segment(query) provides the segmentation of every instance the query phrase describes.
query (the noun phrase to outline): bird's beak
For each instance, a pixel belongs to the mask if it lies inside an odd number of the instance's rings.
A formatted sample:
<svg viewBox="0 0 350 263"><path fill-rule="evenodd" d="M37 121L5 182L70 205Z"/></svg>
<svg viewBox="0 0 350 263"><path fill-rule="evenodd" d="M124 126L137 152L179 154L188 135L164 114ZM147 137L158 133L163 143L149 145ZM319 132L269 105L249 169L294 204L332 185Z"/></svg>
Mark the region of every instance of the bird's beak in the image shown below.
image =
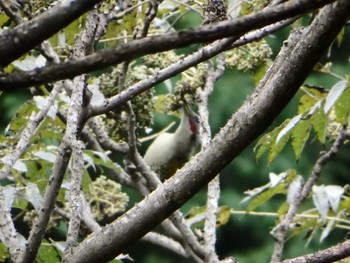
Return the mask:
<svg viewBox="0 0 350 263"><path fill-rule="evenodd" d="M184 110L185 114L189 116L193 116L197 115L195 113L185 101L183 108L184 108Z"/></svg>

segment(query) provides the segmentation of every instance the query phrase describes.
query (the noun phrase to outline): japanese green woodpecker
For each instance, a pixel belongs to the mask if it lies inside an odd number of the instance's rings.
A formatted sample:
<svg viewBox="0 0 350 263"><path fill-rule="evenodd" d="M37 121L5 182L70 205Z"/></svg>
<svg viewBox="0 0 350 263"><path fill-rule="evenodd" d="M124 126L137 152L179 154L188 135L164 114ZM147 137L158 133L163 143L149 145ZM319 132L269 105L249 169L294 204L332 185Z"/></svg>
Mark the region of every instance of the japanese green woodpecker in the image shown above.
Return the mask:
<svg viewBox="0 0 350 263"><path fill-rule="evenodd" d="M174 133L169 133L165 132L159 135L149 147L145 154L144 158L147 164L159 175L161 180L167 179L170 177L187 162L198 144L199 122L199 116L193 112L189 106L185 103L180 124Z"/></svg>

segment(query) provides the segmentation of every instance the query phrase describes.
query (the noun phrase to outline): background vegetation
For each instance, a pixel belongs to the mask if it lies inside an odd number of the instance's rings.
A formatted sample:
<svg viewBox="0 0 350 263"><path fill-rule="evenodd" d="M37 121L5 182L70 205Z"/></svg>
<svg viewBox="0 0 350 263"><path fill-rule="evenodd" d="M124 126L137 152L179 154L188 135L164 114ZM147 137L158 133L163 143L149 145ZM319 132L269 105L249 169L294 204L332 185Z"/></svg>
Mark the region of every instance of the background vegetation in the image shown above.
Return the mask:
<svg viewBox="0 0 350 263"><path fill-rule="evenodd" d="M216 251L220 258L234 257L240 262L269 262L274 243L270 232L286 212L286 197L289 185L299 173L307 181L321 152L329 150L339 132L328 131L333 122L328 119L324 129L324 141L320 141L320 130L311 129L305 148L300 141L298 146L302 148L300 156L296 156L289 133L295 131L292 138L304 137L303 131L298 131L296 124L280 137L287 143L278 149L269 145L268 139L257 139L220 172L221 197L218 205L232 209L217 214L224 218L225 223L217 228ZM210 95L208 108L211 132L214 136L254 90L276 57L291 31L311 24L317 11L306 14L295 22L264 37L272 54L265 53L251 69L242 69L244 61L248 64L254 50L248 51L245 46L237 48L241 55L227 53L226 60L232 56L233 64L227 63L224 74L216 81L214 90ZM18 232L27 238L35 215L30 214L37 209L35 202L39 197L31 196L28 201L28 189L31 182L38 187L33 192L39 190L40 195L44 195L46 183L50 175L65 128L64 118L59 118L56 111L52 117L47 116L42 122L20 160L25 167L12 167L10 177L0 182L2 187L14 185L19 189L14 198L11 214ZM320 241L320 237L330 219L322 220L311 196L300 208L298 212L315 215L313 222L299 221L300 226L290 230L283 258L291 258L329 247L345 240L349 229L348 214L349 204L348 174L350 167L349 160L350 146L346 143L323 170L317 185L336 185L344 189L338 211L329 211L329 215L344 220L335 223L324 240ZM148 34L160 33L165 29L154 25L161 22L169 24L171 31L200 27L205 19L205 6L212 2L216 8L222 1L185 1L181 3L174 1L128 1L128 6L110 1L99 5L94 11L103 13L110 5L128 8L140 5L123 13L122 20L112 19L106 33L98 44L96 50L120 45L122 37L138 34L135 28L145 23L147 11L152 10L151 3L159 9L155 19ZM297 115L300 102L305 95L314 92L324 100L334 85L345 82L344 90L332 105L340 117L333 121L346 128L349 117L349 87L348 80L350 49L350 30L347 24L341 33L306 80L304 85L284 110L274 121L267 132L280 131L289 123L284 121ZM95 190L90 186L103 175L112 180L117 181L110 172L115 162L124 167L125 152L111 152L106 148L101 155L87 146L84 172L82 176L82 189L86 194L96 220L102 225L112 222L141 199L139 193L129 186L110 183L106 178L95 185ZM169 109L179 101L176 92L184 92L192 104L197 105L195 92L185 92L180 81L199 81L200 65L194 75L189 69L188 74L178 75L163 83L133 100L133 106L136 117L136 133L139 139L149 135L149 128L156 133L172 121L178 121L178 115ZM32 98L47 96L53 87L46 84L33 89L7 90L0 95L2 158L15 147L32 111L38 112L42 103ZM108 99L125 88L149 76L154 72L169 65L160 65L162 60L151 56L124 63L129 69L125 82L119 87L107 83L117 75L122 78L121 67L115 66L101 69L89 76L88 84L97 86ZM66 240L69 222L67 199L68 178L57 197L56 208L63 210L51 218L44 243L41 247L37 258L38 262L56 262L68 252L60 248ZM132 244L122 253L127 254L137 262L150 263L165 262L193 262L193 258L187 259L167 249L141 240ZM89 18L85 14L79 21L72 24L59 34L52 37L49 42L56 48L58 55L66 59L77 56L73 48L79 41L74 37ZM123 119L126 109L112 113L107 113L102 119L111 140L128 142L127 119ZM269 173L280 174L286 171L290 173L289 183L285 185L283 191L278 191L273 187L259 194L254 193L249 202L241 203L247 195L243 192L270 183ZM8 75L37 67L32 58L39 58L39 50L34 50L3 69ZM207 190L203 189L189 200L181 209L186 220L201 215L192 209L206 206ZM253 13L266 7L272 1L243 1L238 6L236 1L230 1L228 11L236 4L239 17ZM113 209L95 203L101 193L93 194L100 185L117 192ZM2 29L14 28L16 24L7 12L0 15ZM62 91L57 103L63 112L67 112L70 95ZM32 2L30 15L47 10L49 3ZM187 55L200 48L201 43L175 50L177 55ZM82 224L77 241L83 240L91 229ZM9 260L8 250L2 242L0 260ZM150 142L138 143L139 152L143 154ZM64 34L67 47L61 49L58 43ZM268 151L258 158L259 145ZM169 56L175 55L169 51L167 64L175 62ZM191 228L203 229L203 222ZM305 104L304 109L310 110L313 104ZM145 64L150 68L150 73L141 66ZM42 11L34 4L44 5ZM12 4L2 1L2 7ZM18 11L28 14L24 7ZM271 194L271 200L265 196Z"/></svg>

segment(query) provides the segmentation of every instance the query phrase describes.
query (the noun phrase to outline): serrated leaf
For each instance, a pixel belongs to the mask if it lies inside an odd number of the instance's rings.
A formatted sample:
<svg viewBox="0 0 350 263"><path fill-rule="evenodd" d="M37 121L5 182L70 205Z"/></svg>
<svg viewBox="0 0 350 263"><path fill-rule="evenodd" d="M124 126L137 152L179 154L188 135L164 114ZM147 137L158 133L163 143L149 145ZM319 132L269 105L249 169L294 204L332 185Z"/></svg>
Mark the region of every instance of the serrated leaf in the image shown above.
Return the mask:
<svg viewBox="0 0 350 263"><path fill-rule="evenodd" d="M296 197L296 196L300 195L303 182L303 178L301 176L297 176L289 185L287 195L287 203L289 204L293 203Z"/></svg>
<svg viewBox="0 0 350 263"><path fill-rule="evenodd" d="M348 87L342 94L336 103L334 107L336 117L336 121L343 125L345 125L348 121L350 113L350 90Z"/></svg>
<svg viewBox="0 0 350 263"><path fill-rule="evenodd" d="M320 242L323 242L324 240L334 228L336 224L335 220L329 220L327 223L326 227L323 230L320 238Z"/></svg>
<svg viewBox="0 0 350 263"><path fill-rule="evenodd" d="M27 172L27 168L26 164L22 161L21 160L17 160L13 166L14 169L20 172Z"/></svg>
<svg viewBox="0 0 350 263"><path fill-rule="evenodd" d="M258 159L267 151L269 151L268 158L268 162L271 163L277 156L282 149L283 149L289 138L289 136L284 136L280 139L279 143L276 143L276 138L281 131L287 124L289 120L284 121L281 125L270 132L266 134L262 137L259 140L254 150L258 153L256 153L256 158Z"/></svg>
<svg viewBox="0 0 350 263"><path fill-rule="evenodd" d="M290 120L288 122L285 126L279 133L276 139L276 144L278 144L283 137L288 136L289 136L292 129L301 121L302 117L301 115L297 115Z"/></svg>
<svg viewBox="0 0 350 263"><path fill-rule="evenodd" d="M280 143L274 143L270 149L268 157L268 161L270 164L273 160L277 159L276 158L285 146L289 139L289 136L285 136L278 142Z"/></svg>
<svg viewBox="0 0 350 263"><path fill-rule="evenodd" d="M285 184L280 184L276 186L276 187L268 189L251 200L246 208L247 212L252 211L264 204L274 196L278 194L286 193Z"/></svg>
<svg viewBox="0 0 350 263"><path fill-rule="evenodd" d="M298 110L298 114L302 114L307 111L313 106L315 105L316 101L315 97L311 96L307 93L302 96L301 97L299 101ZM307 89L308 91L309 93L309 89Z"/></svg>
<svg viewBox="0 0 350 263"><path fill-rule="evenodd" d="M31 153L35 156L43 160L47 161L51 163L54 163L56 159L56 154L53 153L48 151L40 150L36 152Z"/></svg>
<svg viewBox="0 0 350 263"><path fill-rule="evenodd" d="M312 116L311 120L310 120L314 130L315 130L318 140L323 144L324 144L326 139L327 123L327 117L323 110L324 109L320 109L314 116Z"/></svg>
<svg viewBox="0 0 350 263"><path fill-rule="evenodd" d="M325 187L325 192L326 190L328 200L330 204L330 206L335 213L338 211L339 203L344 192L344 188L336 185L330 185Z"/></svg>
<svg viewBox="0 0 350 263"><path fill-rule="evenodd" d="M296 126L293 130L291 135L292 139L292 147L295 154L297 160L299 160L302 152L307 141L309 137L311 125L310 121L306 120L301 120Z"/></svg>
<svg viewBox="0 0 350 263"><path fill-rule="evenodd" d="M334 105L338 99L342 94L346 88L347 86L347 82L345 81L339 81L332 87L327 96L325 100L324 110L326 114L327 114Z"/></svg>
<svg viewBox="0 0 350 263"><path fill-rule="evenodd" d="M274 130L270 132L261 137L257 143L257 144L254 149L254 150L256 153L256 158L259 159L265 152L269 150L271 146L275 141L275 136L273 135L277 134L277 131Z"/></svg>
<svg viewBox="0 0 350 263"><path fill-rule="evenodd" d="M328 214L329 206L328 198L324 186L318 186L314 185L312 188L312 197L314 204L318 211L320 215L322 220L325 220Z"/></svg>
<svg viewBox="0 0 350 263"><path fill-rule="evenodd" d="M43 203L43 199L41 195L40 191L37 185L29 182L26 187L26 193L27 199L34 207L37 212L39 212L41 208Z"/></svg>

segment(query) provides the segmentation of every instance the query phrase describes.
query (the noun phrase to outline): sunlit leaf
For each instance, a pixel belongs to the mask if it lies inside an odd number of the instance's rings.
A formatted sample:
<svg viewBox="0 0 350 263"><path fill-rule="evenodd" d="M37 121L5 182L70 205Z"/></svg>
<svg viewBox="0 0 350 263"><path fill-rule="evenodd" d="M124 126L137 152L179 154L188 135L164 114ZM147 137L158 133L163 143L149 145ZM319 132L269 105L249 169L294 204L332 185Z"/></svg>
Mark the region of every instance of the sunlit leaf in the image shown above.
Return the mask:
<svg viewBox="0 0 350 263"><path fill-rule="evenodd" d="M39 212L41 208L43 203L43 199L41 195L40 191L37 185L29 182L26 187L26 195L29 202L34 206L35 210Z"/></svg>
<svg viewBox="0 0 350 263"><path fill-rule="evenodd" d="M232 212L232 208L228 206L220 206L218 209L217 214L216 212L217 219L216 223L216 227L219 227L226 224L228 222Z"/></svg>
<svg viewBox="0 0 350 263"><path fill-rule="evenodd" d="M285 126L279 133L276 139L276 144L278 144L283 137L287 136L296 125L301 121L302 117L301 115L296 115L298 116L293 117Z"/></svg>
<svg viewBox="0 0 350 263"><path fill-rule="evenodd" d="M344 188L336 185L329 185L325 187L325 190L327 194L328 200L333 211L333 212L337 212L338 211L339 203L344 192Z"/></svg>
<svg viewBox="0 0 350 263"><path fill-rule="evenodd" d="M342 94L344 90L345 90L347 86L347 82L345 81L339 81L332 87L327 96L325 102L324 109L325 113L328 113L329 111L334 105L338 99Z"/></svg>
<svg viewBox="0 0 350 263"><path fill-rule="evenodd" d="M37 157L43 160L47 161L51 163L54 163L56 159L56 154L55 154L52 152L41 150L39 151L33 152L32 154Z"/></svg>
<svg viewBox="0 0 350 263"><path fill-rule="evenodd" d="M302 187L303 182L303 178L301 176L297 176L289 185L287 195L287 200L288 204L292 204L296 197L296 196L300 195Z"/></svg>
<svg viewBox="0 0 350 263"><path fill-rule="evenodd" d="M14 169L20 172L27 172L27 168L25 163L23 161L19 160L17 160L13 166Z"/></svg>
<svg viewBox="0 0 350 263"><path fill-rule="evenodd" d="M323 230L321 234L320 241L321 242L325 241L324 240L330 233L334 228L336 224L336 221L334 220L329 220L327 223L326 227Z"/></svg>
<svg viewBox="0 0 350 263"><path fill-rule="evenodd" d="M256 153L256 157L257 159L261 157L266 151L269 151L268 160L270 164L277 156L284 147L287 142L289 138L290 137L286 135L282 137L278 143L276 143L276 139L278 135L285 126L289 121L290 120L286 120L285 122L281 124L278 128L276 128L259 139L259 140L255 148Z"/></svg>
<svg viewBox="0 0 350 263"><path fill-rule="evenodd" d="M313 192L312 197L314 204L316 207L321 216L321 219L325 220L328 214L329 206L329 204L327 194L324 188L324 186L313 186L312 191Z"/></svg>
<svg viewBox="0 0 350 263"><path fill-rule="evenodd" d="M343 194L344 190L342 187L334 185L330 185L326 186L322 185L320 186L313 186L312 190L313 194L312 197L315 205L321 216L321 219L325 220L327 216L328 212L330 208L335 212L337 212L340 200Z"/></svg>
<svg viewBox="0 0 350 263"><path fill-rule="evenodd" d="M284 184L280 184L276 186L276 187L268 189L251 200L246 208L247 212L252 211L264 204L274 196L278 194L281 194L286 193L286 189Z"/></svg>

